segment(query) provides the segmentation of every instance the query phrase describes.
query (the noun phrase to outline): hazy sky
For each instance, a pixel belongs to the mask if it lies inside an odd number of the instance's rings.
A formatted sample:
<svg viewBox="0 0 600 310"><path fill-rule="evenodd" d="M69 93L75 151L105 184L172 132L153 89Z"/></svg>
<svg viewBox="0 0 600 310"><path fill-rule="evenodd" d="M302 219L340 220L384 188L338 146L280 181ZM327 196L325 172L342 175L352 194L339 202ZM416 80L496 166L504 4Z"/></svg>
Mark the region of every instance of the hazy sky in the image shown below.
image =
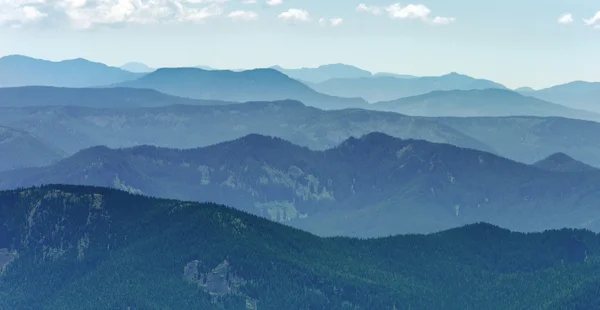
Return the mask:
<svg viewBox="0 0 600 310"><path fill-rule="evenodd" d="M335 63L347 63L372 71L382 71L420 75L439 75L454 71L477 77L491 79L511 87L523 86L542 87L574 80L600 81L600 2L596 0L423 0L419 2L332 0L6 0L0 0L0 55L21 54L44 59L59 60L81 57L114 65L136 60L155 67L171 66L207 65L219 68L241 68L264 67L277 64L289 68Z"/></svg>

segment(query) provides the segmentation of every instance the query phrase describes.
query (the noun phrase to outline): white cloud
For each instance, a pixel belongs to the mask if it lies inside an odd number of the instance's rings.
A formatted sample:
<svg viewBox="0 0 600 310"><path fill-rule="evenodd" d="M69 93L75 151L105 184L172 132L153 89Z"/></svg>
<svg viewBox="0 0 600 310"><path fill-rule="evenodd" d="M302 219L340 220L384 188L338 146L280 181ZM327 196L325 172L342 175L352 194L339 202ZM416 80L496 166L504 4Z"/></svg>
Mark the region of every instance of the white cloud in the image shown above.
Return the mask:
<svg viewBox="0 0 600 310"><path fill-rule="evenodd" d="M243 0L242 2L245 4L253 4L257 3L257 0Z"/></svg>
<svg viewBox="0 0 600 310"><path fill-rule="evenodd" d="M65 22L76 28L86 29L101 26L121 25L130 23L141 24L183 22L202 22L208 18L224 14L223 4L229 0L0 0L0 25L13 24L24 25L45 20L54 23Z"/></svg>
<svg viewBox="0 0 600 310"><path fill-rule="evenodd" d="M564 13L558 18L557 22L564 25L571 24L573 21L573 17L571 13Z"/></svg>
<svg viewBox="0 0 600 310"><path fill-rule="evenodd" d="M11 27L20 27L24 25L36 22L46 17L47 17L47 13L41 12L35 5L34 1L20 1L20 5L8 6L4 6L0 7L0 25L8 25Z"/></svg>
<svg viewBox="0 0 600 310"><path fill-rule="evenodd" d="M593 17L588 19L584 19L584 23L589 26L593 26L597 29L599 25L600 27L600 11L598 11Z"/></svg>
<svg viewBox="0 0 600 310"><path fill-rule="evenodd" d="M268 0L266 1L267 5L272 6L277 6L282 4L283 2L283 0Z"/></svg>
<svg viewBox="0 0 600 310"><path fill-rule="evenodd" d="M426 20L431 12L429 8L423 5L419 4L416 5L410 4L404 7L399 4L393 4L386 8L386 10L390 17L394 19L421 19Z"/></svg>
<svg viewBox="0 0 600 310"><path fill-rule="evenodd" d="M444 17L436 16L432 21L432 23L436 24L445 25L452 23L456 20L455 18L451 17Z"/></svg>
<svg viewBox="0 0 600 310"><path fill-rule="evenodd" d="M359 12L365 12L377 15L381 14L383 11L383 9L379 7L375 6L369 6L365 4L361 3L356 7L356 11Z"/></svg>
<svg viewBox="0 0 600 310"><path fill-rule="evenodd" d="M444 25L452 23L456 21L456 18L452 17L445 17L437 16L433 18L430 18L432 11L426 6L422 4L410 4L403 6L398 3L392 4L386 7L371 6L361 3L356 8L356 12L364 12L379 15L386 11L390 19L418 19L433 24Z"/></svg>
<svg viewBox="0 0 600 310"><path fill-rule="evenodd" d="M47 14L45 13L40 12L36 7L28 6L24 6L21 10L26 20L30 20L35 21L47 16Z"/></svg>
<svg viewBox="0 0 600 310"><path fill-rule="evenodd" d="M331 20L330 18L331 25L335 27L336 26L338 26L342 24L343 23L343 19L341 18L332 18Z"/></svg>
<svg viewBox="0 0 600 310"><path fill-rule="evenodd" d="M231 12L228 16L228 17L234 20L242 20L246 21L255 20L258 18L258 14L252 11L246 11L239 10Z"/></svg>
<svg viewBox="0 0 600 310"><path fill-rule="evenodd" d="M279 19L288 20L302 21L305 22L310 20L310 16L308 12L304 10L298 9L290 9L286 11L281 13L278 17Z"/></svg>
<svg viewBox="0 0 600 310"><path fill-rule="evenodd" d="M331 25L332 27L336 27L341 25L343 23L343 19L341 18L334 18L328 19L324 18L320 18L318 22L320 26L324 26L323 27Z"/></svg>

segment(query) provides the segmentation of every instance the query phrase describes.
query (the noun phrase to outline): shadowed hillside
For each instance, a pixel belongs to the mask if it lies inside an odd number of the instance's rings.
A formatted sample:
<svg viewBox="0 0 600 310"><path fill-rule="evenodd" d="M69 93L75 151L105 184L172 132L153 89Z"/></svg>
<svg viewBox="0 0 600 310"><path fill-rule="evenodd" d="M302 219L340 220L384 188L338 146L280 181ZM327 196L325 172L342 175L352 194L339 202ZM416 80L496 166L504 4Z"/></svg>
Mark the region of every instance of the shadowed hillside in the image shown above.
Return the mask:
<svg viewBox="0 0 600 310"><path fill-rule="evenodd" d="M402 138L414 138L454 144L464 147L493 151L490 147L447 126L438 123L397 114L363 110L346 110L324 111L305 106L298 101L281 101L279 102L253 102L236 105L208 106L173 106L153 108L127 109L92 109L80 107L51 107L11 108L0 109L0 124L27 130L55 144L71 153L97 145L105 145L111 147L128 147L144 144L175 148L191 148L208 145L238 138L253 133L268 135L276 135L300 145L307 146L313 149L325 149L336 145L351 136L360 136L370 132L378 131Z"/></svg>
<svg viewBox="0 0 600 310"><path fill-rule="evenodd" d="M0 126L0 171L28 167L38 167L51 164L66 156L66 153L46 142L26 132L10 128Z"/></svg>
<svg viewBox="0 0 600 310"><path fill-rule="evenodd" d="M229 102L210 100L198 100L168 95L152 90L144 89L122 88L65 88L38 86L27 86L29 87L7 88L0 88L0 107L14 107L71 106L101 108L124 108L147 107L156 107L174 105L222 105L231 104L234 102Z"/></svg>
<svg viewBox="0 0 600 310"><path fill-rule="evenodd" d="M536 231L562 227L585 228L600 231L600 210L595 206L600 197L600 173L587 174L566 174L541 170L531 166L514 162L488 153L418 140L401 140L379 133L372 133L360 138L351 138L334 148L324 151L312 151L280 139L252 134L239 139L202 148L185 150L166 149L147 146L115 150L104 147L96 147L82 151L50 167L0 173L0 188L7 189L52 183L79 184L112 187L135 193L171 198L222 203L278 221L287 223L321 235L378 236L401 233L426 233L483 221L520 231Z"/></svg>

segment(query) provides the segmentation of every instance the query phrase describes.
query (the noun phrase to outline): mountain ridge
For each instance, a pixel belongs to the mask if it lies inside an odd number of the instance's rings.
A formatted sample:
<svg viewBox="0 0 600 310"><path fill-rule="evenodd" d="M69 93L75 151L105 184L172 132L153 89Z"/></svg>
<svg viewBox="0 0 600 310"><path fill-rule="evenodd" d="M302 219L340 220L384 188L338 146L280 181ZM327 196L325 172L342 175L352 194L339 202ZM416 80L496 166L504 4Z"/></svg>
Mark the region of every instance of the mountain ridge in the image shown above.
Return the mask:
<svg viewBox="0 0 600 310"><path fill-rule="evenodd" d="M294 69L285 69L278 65L270 67L271 68L281 72L293 78L304 82L315 83L322 82L333 78L352 77L368 77L372 76L372 73L366 70L350 65L339 63L334 64L327 64L312 68L307 67Z"/></svg>
<svg viewBox="0 0 600 310"><path fill-rule="evenodd" d="M150 68L149 66L143 63L137 62L129 62L118 68L120 68L127 71L135 73L149 73L155 70L154 68Z"/></svg>
<svg viewBox="0 0 600 310"><path fill-rule="evenodd" d="M0 173L0 188L6 189L53 183L115 187L132 192L160 197L199 201L211 201L234 206L243 210L298 227L319 235L382 236L390 234L432 232L482 221L519 231L535 231L562 227L585 228L600 232L600 222L589 219L600 218L600 211L592 209L594 199L600 199L600 173L567 175L544 170L484 152L418 140L403 140L379 133L371 133L358 138L350 138L333 148L323 151L312 151L279 138L251 134L238 139L201 148L180 150L145 146L113 150L103 147L82 151L49 167ZM545 206L544 215L537 214L541 205ZM579 201L574 208L569 201Z"/></svg>
<svg viewBox="0 0 600 310"><path fill-rule="evenodd" d="M361 107L366 106L366 102L360 98L343 98L322 94L274 69L255 69L238 72L227 70L205 70L197 68L161 68L137 80L118 84L112 86L139 88L148 88L157 90L167 94L196 99L218 100L243 102L252 101L267 101L292 99L301 101L306 104L326 109L337 109ZM231 85L236 85L233 89Z"/></svg>
<svg viewBox="0 0 600 310"><path fill-rule="evenodd" d="M380 131L404 138L412 137L437 142L446 142L457 145L494 152L493 148L482 142L464 134L449 126L429 120L415 118L393 113L354 109L324 111L313 107L309 107L298 101L289 100L272 102L250 102L243 104L212 106L194 106L184 105L147 108L107 109L97 109L71 106L67 107L46 107L0 108L0 124L14 127L29 131L51 142L70 153L96 145L106 145L112 147L125 147L142 144L147 144L177 148L191 148L234 139L250 133L256 133L270 135L274 134L300 145L307 146L313 149L324 149L335 145L351 135L360 135L373 131ZM210 135L197 134L200 132L214 132Z"/></svg>
<svg viewBox="0 0 600 310"><path fill-rule="evenodd" d="M598 98L600 98L600 82L574 81L567 83L553 86L546 88L533 91L529 91L521 92L524 94L548 101L574 108L600 113L600 102Z"/></svg>
<svg viewBox="0 0 600 310"><path fill-rule="evenodd" d="M532 97L525 96L517 92L505 89L489 88L491 89L457 90L447 91L437 90L425 94L388 101L374 103L369 106L377 110L391 111L409 115L433 117L463 117L486 116L553 116L600 121L600 114L571 108Z"/></svg>
<svg viewBox="0 0 600 310"><path fill-rule="evenodd" d="M0 87L39 86L76 87L91 87L121 82L138 78L140 74L133 73L117 68L108 66L102 63L94 62L81 58L59 61L51 61L33 58L21 55L11 55L0 58Z"/></svg>
<svg viewBox="0 0 600 310"><path fill-rule="evenodd" d="M310 83L308 85L317 91L327 94L343 97L359 97L363 98L369 102L376 102L394 100L401 98L419 95L438 90L455 90L495 88L506 89L506 87L502 85L489 80L472 78L472 77L453 72L440 76L435 76L408 78L410 79L385 76L365 78L332 79L319 83Z"/></svg>
<svg viewBox="0 0 600 310"><path fill-rule="evenodd" d="M22 86L24 87L6 88L0 88L0 107L24 107L47 106L74 106L100 108L123 108L156 107L174 105L217 105L236 104L233 102L192 99L164 94L152 89L122 88L74 88L43 86Z"/></svg>

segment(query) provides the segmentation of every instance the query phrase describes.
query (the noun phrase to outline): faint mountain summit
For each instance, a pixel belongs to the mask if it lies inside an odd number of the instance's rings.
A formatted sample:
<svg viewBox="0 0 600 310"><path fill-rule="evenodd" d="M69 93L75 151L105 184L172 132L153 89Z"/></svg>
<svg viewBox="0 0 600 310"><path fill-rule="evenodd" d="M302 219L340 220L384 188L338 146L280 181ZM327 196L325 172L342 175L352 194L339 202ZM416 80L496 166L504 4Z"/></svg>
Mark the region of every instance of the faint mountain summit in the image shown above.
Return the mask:
<svg viewBox="0 0 600 310"><path fill-rule="evenodd" d="M120 67L122 69L130 72L137 73L147 73L155 71L155 69L150 67L143 63L137 62L129 62Z"/></svg>
<svg viewBox="0 0 600 310"><path fill-rule="evenodd" d="M580 161L574 159L568 155L562 152L558 152L553 154L542 160L535 163L533 165L544 170L552 171L565 172L577 172L596 171L600 172L600 169L598 169Z"/></svg>
<svg viewBox="0 0 600 310"><path fill-rule="evenodd" d="M32 58L21 55L13 55L0 58L0 87L37 86L80 87L91 87L117 83L138 78L140 74L130 72L119 68L111 67L101 63L91 61L81 58L59 61L58 62Z"/></svg>

